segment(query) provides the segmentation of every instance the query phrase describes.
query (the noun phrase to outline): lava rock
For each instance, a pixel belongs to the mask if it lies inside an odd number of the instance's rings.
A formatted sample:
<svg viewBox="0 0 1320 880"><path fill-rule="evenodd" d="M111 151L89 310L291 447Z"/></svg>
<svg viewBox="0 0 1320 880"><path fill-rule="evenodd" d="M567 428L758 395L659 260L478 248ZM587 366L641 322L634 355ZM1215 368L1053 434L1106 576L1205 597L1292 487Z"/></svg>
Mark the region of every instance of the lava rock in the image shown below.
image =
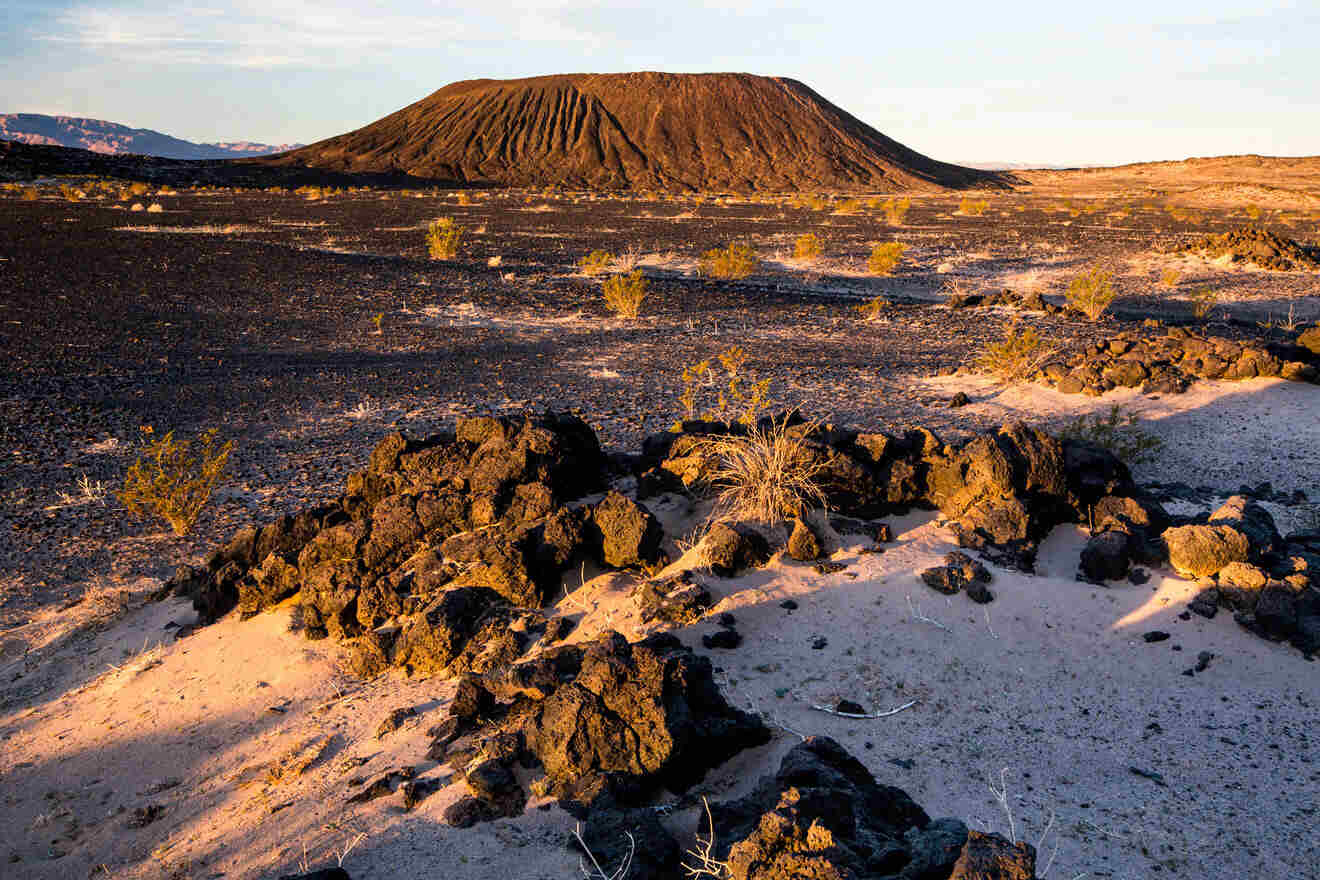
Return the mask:
<svg viewBox="0 0 1320 880"><path fill-rule="evenodd" d="M1246 535L1230 525L1221 524L1217 525L1190 525L1173 527L1162 532L1162 538L1168 550L1170 564L1182 575L1194 577L1205 577L1213 575L1232 562L1246 562L1249 554L1249 543Z"/></svg>

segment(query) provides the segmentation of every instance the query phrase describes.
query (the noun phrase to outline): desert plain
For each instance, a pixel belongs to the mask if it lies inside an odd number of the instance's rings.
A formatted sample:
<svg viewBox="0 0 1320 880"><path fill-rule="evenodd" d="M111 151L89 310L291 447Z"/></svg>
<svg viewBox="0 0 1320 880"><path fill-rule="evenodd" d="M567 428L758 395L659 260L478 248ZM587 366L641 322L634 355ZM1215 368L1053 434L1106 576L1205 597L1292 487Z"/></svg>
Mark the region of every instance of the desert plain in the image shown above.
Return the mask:
<svg viewBox="0 0 1320 880"><path fill-rule="evenodd" d="M1119 410L1150 443L1130 463L1131 480L1178 523L1198 523L1235 495L1266 513L1289 548L1313 547L1320 532L1320 389L1308 375L1186 376L1185 388L1109 384L1065 394L1058 381L994 377L978 366L987 346L1030 327L1058 363L1160 338L1215 338L1234 350L1288 350L1320 317L1320 274L1183 248L1206 237L1254 226L1312 250L1320 239L1320 168L1315 161L1240 157L1099 170L1014 172L1011 186L913 194L901 221L885 215L895 193L665 193L401 186L246 188L154 181L124 198L87 176L23 180L0 197L0 440L0 876L43 878L271 878L340 866L352 877L574 877L583 873L571 835L582 823L528 778L523 808L464 828L446 819L476 783L429 747L456 694L459 679L387 664L364 675L345 639L306 640L297 595L203 625L191 599L166 590L180 565L199 566L237 532L334 500L387 436L428 437L473 417L572 412L599 437L610 475L588 505L612 490L645 507L663 530L661 554L646 567L575 559L537 613L570 622L563 644L588 645L612 629L631 641L663 629L709 662L728 704L760 719L768 733L677 792L660 788L641 802L684 851L701 850L706 808L745 795L805 738L827 736L931 814L1034 846L1036 877L1317 878L1320 682L1302 628L1291 642L1220 613L1188 612L1217 583L1152 559L1121 578L1078 577L1079 559L1100 524L1059 521L1038 542L1030 572L992 551L985 561L993 602L937 591L920 577L960 547L952 516L924 505L848 519L812 513L818 559L795 560L771 527L768 561L718 575L699 544L712 507L697 487L643 473L645 443L685 420L684 369L742 348L745 374L769 383L760 413L798 412L832 431L900 436L920 426L950 445L1015 422L1055 434ZM186 537L156 519L130 517L115 494L150 436L211 430L235 444L228 472ZM687 572L711 599L691 623L644 620L638 587ZM1117 298L1095 320L1063 308L1069 283L1097 266L1110 273ZM639 270L650 287L637 319L614 316L601 300L602 278ZM702 273L703 252L748 242L760 263L739 280ZM452 218L466 233L454 258L431 259L425 233L436 218ZM889 275L867 270L874 244L906 246ZM580 260L601 249L613 257L602 275L585 272ZM820 255L795 256L799 236L817 235ZM405 808L400 779L425 793ZM380 798L348 800L383 779ZM1028 294L1054 309L1022 308Z"/></svg>

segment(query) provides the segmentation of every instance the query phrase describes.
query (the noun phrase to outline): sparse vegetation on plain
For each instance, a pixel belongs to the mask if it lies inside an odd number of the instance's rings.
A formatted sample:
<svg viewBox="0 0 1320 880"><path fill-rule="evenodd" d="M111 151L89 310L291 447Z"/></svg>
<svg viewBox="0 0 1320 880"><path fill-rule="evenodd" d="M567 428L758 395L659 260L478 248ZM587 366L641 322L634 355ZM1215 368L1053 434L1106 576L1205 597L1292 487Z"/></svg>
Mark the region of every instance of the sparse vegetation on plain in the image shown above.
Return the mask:
<svg viewBox="0 0 1320 880"><path fill-rule="evenodd" d="M426 240L430 257L435 260L445 260L452 259L457 255L466 230L452 218L444 217L433 221L428 228Z"/></svg>
<svg viewBox="0 0 1320 880"><path fill-rule="evenodd" d="M1098 320L1116 299L1116 293L1112 283L1112 274L1099 266L1094 266L1088 272L1073 279L1069 284L1065 292L1065 299L1069 306L1084 314L1092 321Z"/></svg>
<svg viewBox="0 0 1320 880"><path fill-rule="evenodd" d="M639 268L628 274L615 275L605 280L602 286L604 300L608 308L621 318L634 319L639 317L641 306L647 295L649 284Z"/></svg>
<svg viewBox="0 0 1320 880"><path fill-rule="evenodd" d="M146 445L142 455L128 470L119 498L132 515L156 514L165 520L177 535L182 536L189 532L220 481L233 449L233 442L218 443L218 430L210 429L194 440L176 440L174 430L157 437L152 426L144 426L143 433Z"/></svg>
<svg viewBox="0 0 1320 880"><path fill-rule="evenodd" d="M873 245L867 265L870 274L878 276L889 276L901 261L907 249L905 244L898 242L886 242Z"/></svg>
<svg viewBox="0 0 1320 880"><path fill-rule="evenodd" d="M759 267L759 258L750 244L739 242L732 242L724 249L717 248L706 251L702 256L700 262L700 271L703 276L727 280L738 280L751 276Z"/></svg>
<svg viewBox="0 0 1320 880"><path fill-rule="evenodd" d="M1167 268L1162 271L1160 279L1160 285L1165 288L1172 289L1176 287L1181 277L1181 272L1174 268Z"/></svg>
<svg viewBox="0 0 1320 880"><path fill-rule="evenodd" d="M999 341L987 343L976 360L976 366L982 372L992 375L1002 382L1009 383L1024 381L1053 354L1053 349L1047 346L1036 329L1030 325L1023 326L1016 322L1006 327L1003 338Z"/></svg>

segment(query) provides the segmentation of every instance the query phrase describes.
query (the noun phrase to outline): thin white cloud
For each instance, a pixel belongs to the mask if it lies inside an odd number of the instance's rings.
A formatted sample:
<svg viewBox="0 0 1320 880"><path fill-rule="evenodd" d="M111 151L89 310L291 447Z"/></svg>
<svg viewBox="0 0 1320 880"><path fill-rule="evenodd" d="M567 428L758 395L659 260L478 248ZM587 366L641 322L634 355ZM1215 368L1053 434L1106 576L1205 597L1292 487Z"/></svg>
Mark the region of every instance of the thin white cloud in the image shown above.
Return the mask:
<svg viewBox="0 0 1320 880"><path fill-rule="evenodd" d="M59 28L41 39L76 47L87 54L167 65L209 65L263 69L295 67L355 67L398 51L443 51L463 45L498 40L513 43L595 44L595 36L562 23L556 2L517 10L494 10L487 18L455 17L450 4L419 2L404 8L367 7L343 0L285 0L275 3L234 0L222 5L186 6L155 0L128 5L117 3L84 3L73 6L57 18Z"/></svg>

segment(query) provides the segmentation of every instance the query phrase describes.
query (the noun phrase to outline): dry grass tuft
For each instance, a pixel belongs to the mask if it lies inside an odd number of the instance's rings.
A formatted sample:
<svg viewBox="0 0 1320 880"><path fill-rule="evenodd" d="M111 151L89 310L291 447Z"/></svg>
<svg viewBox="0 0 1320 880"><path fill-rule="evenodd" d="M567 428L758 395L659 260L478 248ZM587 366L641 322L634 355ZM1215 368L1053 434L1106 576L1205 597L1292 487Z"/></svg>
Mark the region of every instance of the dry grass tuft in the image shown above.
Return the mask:
<svg viewBox="0 0 1320 880"><path fill-rule="evenodd" d="M1172 289L1176 287L1181 277L1181 272L1173 268L1165 268L1161 274L1160 285L1167 289Z"/></svg>
<svg viewBox="0 0 1320 880"><path fill-rule="evenodd" d="M1004 383L1024 381L1047 359L1053 354L1053 349L1046 346L1035 328L1014 323L1006 327L1003 339L996 343L987 343L975 364L980 371L994 376Z"/></svg>
<svg viewBox="0 0 1320 880"><path fill-rule="evenodd" d="M1065 293L1065 298L1069 306L1085 314L1090 320L1095 321L1107 310L1117 296L1112 284L1112 274L1095 265L1085 274L1072 279Z"/></svg>
<svg viewBox="0 0 1320 880"><path fill-rule="evenodd" d="M893 303L883 296L877 296L862 304L853 307L861 316L862 320L869 323L877 322L882 316L885 310Z"/></svg>
<svg viewBox="0 0 1320 880"><path fill-rule="evenodd" d="M700 259L700 271L703 276L735 280L749 277L759 266L759 260L754 249L747 243L735 242L722 249L717 248L705 252Z"/></svg>
<svg viewBox="0 0 1320 880"><path fill-rule="evenodd" d="M868 260L868 269L871 274L881 276L887 276L897 267L907 249L907 245L897 242L887 242L874 245Z"/></svg>
<svg viewBox="0 0 1320 880"><path fill-rule="evenodd" d="M715 463L707 485L715 491L715 503L710 522L731 521L776 524L788 518L804 515L812 507L824 507L825 498L815 479L823 468L823 462L808 448L806 438L815 424L790 428L786 416L778 421L772 419L752 427L746 436L721 436L704 439L696 448Z"/></svg>
<svg viewBox="0 0 1320 880"><path fill-rule="evenodd" d="M603 282L603 296L608 308L621 318L634 319L639 316L641 306L648 292L648 283L640 270L635 270L629 274L613 276Z"/></svg>
<svg viewBox="0 0 1320 880"><path fill-rule="evenodd" d="M446 260L454 258L457 254L463 237L465 233L465 228L457 224L453 218L446 217L435 220L428 227L426 239L430 258L438 260Z"/></svg>

